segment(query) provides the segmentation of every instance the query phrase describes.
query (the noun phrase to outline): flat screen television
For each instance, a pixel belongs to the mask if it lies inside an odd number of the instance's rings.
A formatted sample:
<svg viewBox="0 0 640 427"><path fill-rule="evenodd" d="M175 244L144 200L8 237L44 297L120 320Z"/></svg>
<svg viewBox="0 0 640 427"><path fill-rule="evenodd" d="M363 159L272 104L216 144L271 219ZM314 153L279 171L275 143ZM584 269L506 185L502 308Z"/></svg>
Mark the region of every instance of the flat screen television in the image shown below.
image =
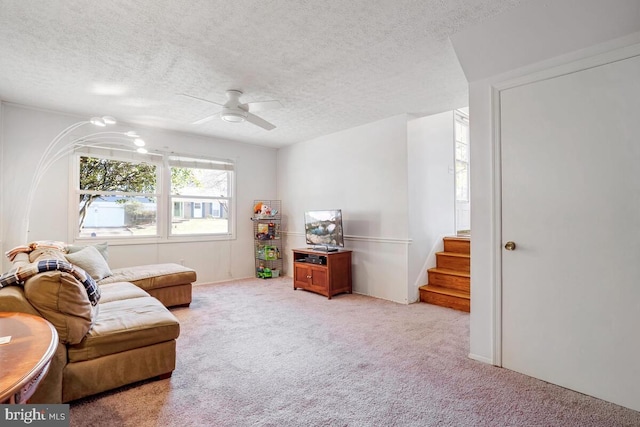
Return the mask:
<svg viewBox="0 0 640 427"><path fill-rule="evenodd" d="M344 247L344 240L342 218L342 214L340 209L332 210L314 210L305 212L305 230L306 244L313 245L313 249L327 251L337 251L339 247Z"/></svg>

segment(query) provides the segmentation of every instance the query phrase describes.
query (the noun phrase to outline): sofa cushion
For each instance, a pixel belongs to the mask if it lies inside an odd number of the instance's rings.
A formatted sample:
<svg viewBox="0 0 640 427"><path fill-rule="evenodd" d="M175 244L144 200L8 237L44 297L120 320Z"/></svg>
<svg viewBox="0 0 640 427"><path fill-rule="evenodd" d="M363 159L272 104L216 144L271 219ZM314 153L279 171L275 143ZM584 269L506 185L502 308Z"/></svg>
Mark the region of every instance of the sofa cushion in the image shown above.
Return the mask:
<svg viewBox="0 0 640 427"><path fill-rule="evenodd" d="M127 299L145 297L149 297L148 293L132 283L126 282L116 282L111 284L100 285L101 291L101 298L100 303L103 304L109 302Z"/></svg>
<svg viewBox="0 0 640 427"><path fill-rule="evenodd" d="M65 247L65 251L69 254L75 253L89 246L95 247L100 253L104 259L104 260L108 262L108 242L105 242L92 245L82 245L70 244Z"/></svg>
<svg viewBox="0 0 640 427"><path fill-rule="evenodd" d="M112 269L112 276L103 279L98 282L99 285L116 282L131 282L147 291L158 288L191 283L196 280L196 273L193 269L174 263L146 265L114 269Z"/></svg>
<svg viewBox="0 0 640 427"><path fill-rule="evenodd" d="M175 339L179 336L179 321L158 300L152 297L141 297L137 298L100 303L100 311L93 328L81 342L68 347L68 356L69 362L76 362L94 359L100 357Z"/></svg>
<svg viewBox="0 0 640 427"><path fill-rule="evenodd" d="M94 246L88 246L78 251L64 255L67 261L81 268L91 276L95 280L100 280L113 274L103 256Z"/></svg>
<svg viewBox="0 0 640 427"><path fill-rule="evenodd" d="M0 287L11 285L24 285L27 280L41 273L52 271L58 271L68 273L77 279L84 287L90 302L93 305L97 305L100 299L100 289L95 281L82 269L64 260L52 259L43 259L22 267L17 267L0 276Z"/></svg>
<svg viewBox="0 0 640 427"><path fill-rule="evenodd" d="M88 297L85 287L71 274L59 271L50 271L35 275L27 280L24 285L24 292L27 299L36 310L46 319L53 324L58 333L60 342L74 344L80 342L91 328L94 319L99 309L99 304L92 305Z"/></svg>

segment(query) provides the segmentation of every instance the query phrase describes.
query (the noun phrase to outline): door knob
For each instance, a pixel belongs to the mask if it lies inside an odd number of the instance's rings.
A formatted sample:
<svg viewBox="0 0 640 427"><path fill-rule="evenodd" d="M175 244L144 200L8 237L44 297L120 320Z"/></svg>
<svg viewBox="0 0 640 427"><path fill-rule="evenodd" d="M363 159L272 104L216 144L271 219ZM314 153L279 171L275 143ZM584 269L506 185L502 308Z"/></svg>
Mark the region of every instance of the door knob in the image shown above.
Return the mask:
<svg viewBox="0 0 640 427"><path fill-rule="evenodd" d="M506 250L512 251L516 249L516 244L512 241L508 241L504 246Z"/></svg>

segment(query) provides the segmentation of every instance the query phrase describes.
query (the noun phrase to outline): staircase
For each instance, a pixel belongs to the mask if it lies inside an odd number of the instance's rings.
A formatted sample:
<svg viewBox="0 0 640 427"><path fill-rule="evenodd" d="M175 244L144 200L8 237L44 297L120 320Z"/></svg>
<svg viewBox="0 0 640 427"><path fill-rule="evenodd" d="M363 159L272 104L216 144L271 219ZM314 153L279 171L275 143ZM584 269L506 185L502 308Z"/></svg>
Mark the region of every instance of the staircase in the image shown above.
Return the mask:
<svg viewBox="0 0 640 427"><path fill-rule="evenodd" d="M428 274L428 284L420 287L420 301L464 311L470 312L470 237L444 237L444 251L436 253L436 267L427 270Z"/></svg>

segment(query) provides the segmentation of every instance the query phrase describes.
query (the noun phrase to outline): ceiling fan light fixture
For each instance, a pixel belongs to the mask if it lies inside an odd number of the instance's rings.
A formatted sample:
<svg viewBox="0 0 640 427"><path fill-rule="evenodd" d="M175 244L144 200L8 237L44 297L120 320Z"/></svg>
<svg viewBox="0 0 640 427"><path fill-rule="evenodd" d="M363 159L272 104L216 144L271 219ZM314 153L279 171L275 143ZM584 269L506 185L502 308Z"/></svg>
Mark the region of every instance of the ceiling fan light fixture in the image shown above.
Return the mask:
<svg viewBox="0 0 640 427"><path fill-rule="evenodd" d="M261 117L254 114L254 111L260 111L268 109L282 107L282 102L275 100L242 103L240 99L242 92L238 90L228 90L226 93L227 101L224 105L217 102L186 94L181 95L220 106L221 110L201 119L192 122L193 125L199 125L215 118L219 118L226 122L236 123L247 122L269 131L277 127Z"/></svg>
<svg viewBox="0 0 640 427"><path fill-rule="evenodd" d="M223 108L223 110L221 114L221 118L226 121L235 123L244 122L247 117L247 112L242 110L235 110L227 108Z"/></svg>

